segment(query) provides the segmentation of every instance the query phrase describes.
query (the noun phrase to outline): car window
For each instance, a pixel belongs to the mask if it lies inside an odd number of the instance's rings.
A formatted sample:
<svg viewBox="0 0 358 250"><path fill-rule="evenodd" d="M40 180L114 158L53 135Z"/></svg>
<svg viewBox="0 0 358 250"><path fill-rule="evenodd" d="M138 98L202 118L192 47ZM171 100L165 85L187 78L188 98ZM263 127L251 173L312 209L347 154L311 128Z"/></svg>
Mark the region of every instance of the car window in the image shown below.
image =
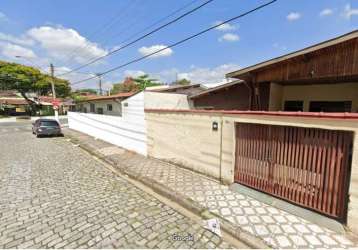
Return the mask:
<svg viewBox="0 0 358 250"><path fill-rule="evenodd" d="M59 126L57 122L55 121L41 121L40 124L40 126L47 127L57 127Z"/></svg>

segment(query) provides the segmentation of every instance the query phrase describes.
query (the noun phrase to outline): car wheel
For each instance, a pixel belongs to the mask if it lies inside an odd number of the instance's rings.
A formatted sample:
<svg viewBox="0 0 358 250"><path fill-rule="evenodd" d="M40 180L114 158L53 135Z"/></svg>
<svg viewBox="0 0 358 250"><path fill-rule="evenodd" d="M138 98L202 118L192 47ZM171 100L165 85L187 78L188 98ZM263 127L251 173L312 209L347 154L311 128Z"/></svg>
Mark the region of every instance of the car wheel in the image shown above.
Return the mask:
<svg viewBox="0 0 358 250"><path fill-rule="evenodd" d="M42 136L38 134L37 135L36 133L36 137L39 138Z"/></svg>

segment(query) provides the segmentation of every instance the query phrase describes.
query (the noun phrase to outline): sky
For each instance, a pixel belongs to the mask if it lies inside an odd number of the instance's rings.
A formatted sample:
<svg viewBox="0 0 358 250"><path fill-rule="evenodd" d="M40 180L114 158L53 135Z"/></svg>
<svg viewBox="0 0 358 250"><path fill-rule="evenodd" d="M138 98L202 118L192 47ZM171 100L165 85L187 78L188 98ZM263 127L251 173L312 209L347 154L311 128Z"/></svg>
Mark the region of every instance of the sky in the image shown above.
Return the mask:
<svg viewBox="0 0 358 250"><path fill-rule="evenodd" d="M150 53L253 8L269 1L257 0L215 0L188 16L158 32L92 65L82 68L79 72L61 75L95 58L102 56L162 24L205 2L205 0L62 0L0 0L0 60L20 63L40 68L45 72L49 72L49 64L53 63L55 67L55 75L68 79L72 83L92 76ZM135 77L145 73L165 83L170 83L178 79L186 78L195 83L207 84L209 86L224 82L226 73L304 48L349 32L358 29L358 0L278 0L274 4L228 24L223 25L203 35L171 49L167 49L156 55L103 76L104 89L110 88L112 83L118 83L128 76ZM71 86L75 88L98 88L97 78ZM163 19L178 9L183 9L170 18ZM143 30L156 23L151 29Z"/></svg>

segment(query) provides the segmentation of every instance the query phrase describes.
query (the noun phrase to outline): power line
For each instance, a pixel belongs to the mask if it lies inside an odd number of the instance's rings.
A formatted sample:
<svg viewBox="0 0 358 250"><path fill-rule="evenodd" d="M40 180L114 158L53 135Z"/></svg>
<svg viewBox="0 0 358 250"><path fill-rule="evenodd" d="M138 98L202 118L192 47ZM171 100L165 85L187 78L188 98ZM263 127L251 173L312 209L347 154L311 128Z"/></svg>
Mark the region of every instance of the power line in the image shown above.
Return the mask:
<svg viewBox="0 0 358 250"><path fill-rule="evenodd" d="M125 43L134 38L138 35L144 32L158 24L173 16L183 10L190 6L196 2L200 1L198 0L193 0L179 8L167 15L156 21L150 25L126 38L126 39L120 42L120 44L121 44ZM94 75L94 73L86 73L78 71L73 71L81 74ZM65 73L67 74L72 69L68 69ZM92 60L96 58L94 58L89 59ZM119 35L120 34L116 34L115 36ZM130 27L131 27L131 25L127 26ZM59 70L58 68L57 70ZM64 71L63 69L62 71ZM59 74L58 76L60 76ZM107 41L108 43L108 40Z"/></svg>
<svg viewBox="0 0 358 250"><path fill-rule="evenodd" d="M45 66L43 67L36 63L31 59L27 57L18 55L14 57L21 59L22 59L30 63L31 64L30 67L38 69L40 71L45 71L45 68L47 71L47 66Z"/></svg>
<svg viewBox="0 0 358 250"><path fill-rule="evenodd" d="M122 44L127 42L134 38L138 35L144 32L158 24L169 18L173 16L184 9L185 9L194 3L200 1L198 0L192 0L192 1L177 9L171 13L156 21L150 25L139 31L134 34L131 35L125 39L120 42L119 44ZM123 25L120 26L122 31L112 36L104 42L104 45L108 43L108 41L117 36L121 35L123 30L129 30L134 25L136 21L131 23L125 26ZM96 58L95 56L88 60L92 60ZM88 43L87 45L83 47L86 48L88 47ZM142 19L141 16L140 18L136 18L138 19Z"/></svg>
<svg viewBox="0 0 358 250"><path fill-rule="evenodd" d="M145 34L131 42L128 43L121 47L110 52L103 56L97 58L85 64L74 69L73 70L73 71L81 69L98 61L119 51L124 49L124 48L128 47L141 40L148 36L149 36L158 31L178 21L188 15L198 10L206 5L210 3L215 0L209 0L187 12L172 20ZM68 72L63 74L57 75L60 76L71 73L71 71Z"/></svg>
<svg viewBox="0 0 358 250"><path fill-rule="evenodd" d="M139 31L131 35L124 40L123 40L118 44L122 44L127 42L132 39L133 39L138 35L157 25L158 24L171 17L183 10L185 9L196 2L200 1L198 0L193 0L179 8L167 15L156 21L150 25ZM115 35L114 36L114 37L119 35L119 33Z"/></svg>
<svg viewBox="0 0 358 250"><path fill-rule="evenodd" d="M86 75L95 75L95 73L91 72L76 71L72 72L75 73ZM72 69L63 69L58 67L54 67L56 68L56 72L57 71L67 72L71 70Z"/></svg>
<svg viewBox="0 0 358 250"><path fill-rule="evenodd" d="M123 9L126 11L123 11L119 12L111 18L103 25L90 34L87 40L89 40L99 33L103 33L103 31L107 30L117 22L124 16L126 16L123 14L127 14L128 10L138 3L139 3L138 0L136 1L132 1L132 0L126 5L125 5ZM73 49L66 57L68 57L69 58L65 60L65 64L66 63L74 58L79 50L88 48L89 44L90 43L86 43L86 45L82 45Z"/></svg>
<svg viewBox="0 0 358 250"><path fill-rule="evenodd" d="M233 21L243 17L259 10L276 2L278 0L273 0L269 2L268 2L246 12L222 22L221 23L208 28L200 32L181 40L163 48L147 55L133 60L113 68L101 73L101 75L104 75L129 65L145 59L151 56L161 52L167 49L174 47L194 38L199 36L222 25ZM72 83L71 85L79 84L79 83L90 80L95 78L96 77L92 77L90 78L85 79Z"/></svg>

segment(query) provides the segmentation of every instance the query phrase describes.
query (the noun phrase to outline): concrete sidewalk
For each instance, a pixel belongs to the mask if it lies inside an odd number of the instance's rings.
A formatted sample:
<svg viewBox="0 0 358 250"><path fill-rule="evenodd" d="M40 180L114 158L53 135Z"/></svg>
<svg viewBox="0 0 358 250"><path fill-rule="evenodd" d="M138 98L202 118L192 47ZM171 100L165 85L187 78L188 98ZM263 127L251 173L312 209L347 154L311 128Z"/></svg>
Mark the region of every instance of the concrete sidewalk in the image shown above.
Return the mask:
<svg viewBox="0 0 358 250"><path fill-rule="evenodd" d="M320 248L350 248L357 247L346 235L342 235L276 208L256 200L248 196L231 191L228 186L222 185L216 181L207 177L168 163L136 154L73 130L65 129L64 134L71 139L73 143L78 145L114 166L121 172L148 185L158 192L199 214L205 218L216 217L220 219L223 229L255 248L269 247L274 248L309 248L313 249Z"/></svg>
<svg viewBox="0 0 358 250"><path fill-rule="evenodd" d="M17 122L16 121L16 117L8 117L4 118L0 118L0 123Z"/></svg>

